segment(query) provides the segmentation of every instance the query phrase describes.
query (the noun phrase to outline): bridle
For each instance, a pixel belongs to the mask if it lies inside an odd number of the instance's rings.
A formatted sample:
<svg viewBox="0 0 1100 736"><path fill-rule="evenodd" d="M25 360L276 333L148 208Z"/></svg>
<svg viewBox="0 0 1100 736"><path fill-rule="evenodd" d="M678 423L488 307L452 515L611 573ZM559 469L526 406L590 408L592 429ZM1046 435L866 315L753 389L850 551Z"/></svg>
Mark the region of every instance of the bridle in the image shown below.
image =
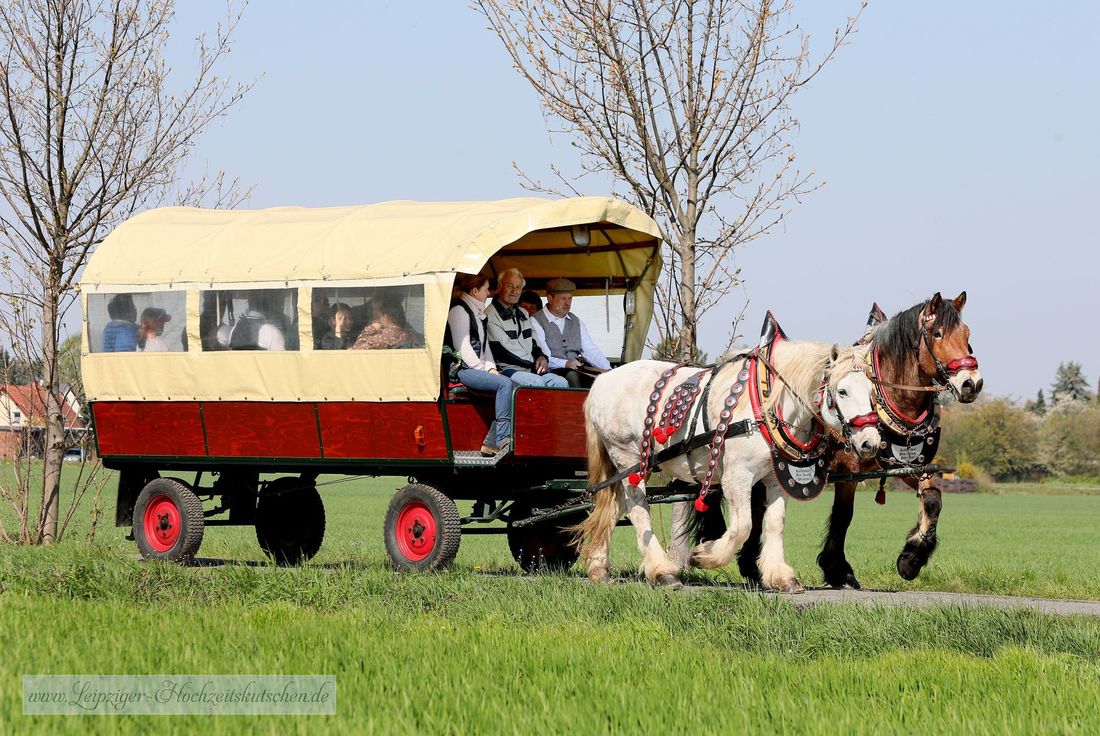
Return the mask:
<svg viewBox="0 0 1100 736"><path fill-rule="evenodd" d="M755 358L766 366L768 370L790 389L790 393L811 415L814 420L833 438L848 448L852 448L852 438L856 432L868 426L878 426L880 420L872 405L872 411L846 420L829 386L830 370L824 374L818 390L814 395L815 406L811 407L803 401L760 350L755 352ZM822 403L827 405L828 409L834 412L840 421L842 434L838 434L824 419L822 412ZM866 373L864 366L857 362L849 371Z"/></svg>
<svg viewBox="0 0 1100 736"><path fill-rule="evenodd" d="M937 376L933 381L936 390L950 390L955 399L961 399L958 389L950 382L950 378L965 370L977 370L979 361L972 355L972 346L967 343L968 354L954 359L945 364L940 361L933 350L932 336L928 328L928 320L921 323L921 338L937 369Z"/></svg>
<svg viewBox="0 0 1100 736"><path fill-rule="evenodd" d="M850 419L845 418L833 391L828 388L829 376L828 372L823 377L819 392L815 395L815 399L820 399L824 401L829 410L833 411L840 421L843 435L843 442L846 447L851 448L854 434L866 427L871 426L877 427L880 423L880 419L872 404L871 412L855 416ZM856 363L849 371L867 374L864 364ZM829 430L828 424L823 425ZM817 404L821 406L821 400Z"/></svg>

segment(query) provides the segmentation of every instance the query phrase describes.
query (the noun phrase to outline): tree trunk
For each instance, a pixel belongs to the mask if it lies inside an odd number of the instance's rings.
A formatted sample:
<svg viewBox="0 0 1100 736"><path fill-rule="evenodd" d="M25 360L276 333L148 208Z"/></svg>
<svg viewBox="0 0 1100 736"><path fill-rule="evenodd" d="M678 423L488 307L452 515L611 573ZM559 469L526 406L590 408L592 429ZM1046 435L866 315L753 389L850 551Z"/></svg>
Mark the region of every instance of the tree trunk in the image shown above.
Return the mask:
<svg viewBox="0 0 1100 736"><path fill-rule="evenodd" d="M38 536L41 543L49 544L57 541L61 472L65 443L64 417L59 397L60 392L58 370L58 308L61 295L59 287L60 278L57 274L51 273L44 298L42 333L42 354L43 362L42 391L46 410L43 458L43 495Z"/></svg>

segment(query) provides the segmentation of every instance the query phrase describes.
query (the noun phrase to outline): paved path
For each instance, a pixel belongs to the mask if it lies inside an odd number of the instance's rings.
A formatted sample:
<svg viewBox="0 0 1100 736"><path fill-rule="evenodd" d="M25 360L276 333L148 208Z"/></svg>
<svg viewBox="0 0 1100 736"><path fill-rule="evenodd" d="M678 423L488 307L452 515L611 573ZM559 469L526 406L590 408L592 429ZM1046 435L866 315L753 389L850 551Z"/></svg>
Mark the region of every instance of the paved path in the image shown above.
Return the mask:
<svg viewBox="0 0 1100 736"><path fill-rule="evenodd" d="M1025 608L1044 613L1059 615L1082 615L1100 617L1100 601L1064 600L1024 597L965 594L928 591L897 591L809 589L800 594L761 593L768 596L784 599L799 605L810 605L836 603L854 603L870 607L878 605L908 606L926 608L941 605L969 607ZM713 586L699 585L688 585L683 590L693 592L715 590Z"/></svg>

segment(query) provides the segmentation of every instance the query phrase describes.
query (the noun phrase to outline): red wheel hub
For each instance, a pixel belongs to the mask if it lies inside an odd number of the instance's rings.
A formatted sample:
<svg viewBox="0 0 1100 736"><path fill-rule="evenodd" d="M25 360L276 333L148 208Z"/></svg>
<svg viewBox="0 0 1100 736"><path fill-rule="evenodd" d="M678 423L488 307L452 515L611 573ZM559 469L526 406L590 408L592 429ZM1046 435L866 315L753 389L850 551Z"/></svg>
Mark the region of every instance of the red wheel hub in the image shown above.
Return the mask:
<svg viewBox="0 0 1100 736"><path fill-rule="evenodd" d="M430 555L436 544L437 526L435 518L430 509L422 501L410 501L400 511L397 518L395 534L398 548L402 555L411 561L421 561Z"/></svg>
<svg viewBox="0 0 1100 736"><path fill-rule="evenodd" d="M178 540L181 532L181 514L178 506L173 499L166 495L158 495L152 499L146 508L143 520L143 527L146 539L149 545L153 550L163 553L172 549Z"/></svg>

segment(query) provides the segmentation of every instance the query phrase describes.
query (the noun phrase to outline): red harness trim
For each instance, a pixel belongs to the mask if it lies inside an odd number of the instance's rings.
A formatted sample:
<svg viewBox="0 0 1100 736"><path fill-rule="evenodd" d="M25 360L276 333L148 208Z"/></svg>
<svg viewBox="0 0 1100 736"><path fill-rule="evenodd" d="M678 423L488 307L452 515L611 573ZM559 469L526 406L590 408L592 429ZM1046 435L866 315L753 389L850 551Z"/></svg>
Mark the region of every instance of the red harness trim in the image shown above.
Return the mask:
<svg viewBox="0 0 1100 736"><path fill-rule="evenodd" d="M972 355L966 355L951 361L945 365L946 372L950 375L954 375L964 370L976 370L978 367L978 360Z"/></svg>
<svg viewBox="0 0 1100 736"><path fill-rule="evenodd" d="M848 421L849 425L857 429L860 429L866 426L874 425L876 426L881 422L876 412L872 412L870 413L854 417Z"/></svg>
<svg viewBox="0 0 1100 736"><path fill-rule="evenodd" d="M921 414L916 418L912 418L900 410L889 397L887 391L884 387L879 386L877 392L881 397L889 412L899 419L914 427L921 425L927 420L934 404L931 400L929 404ZM881 376L882 372L879 363L879 352L877 347L872 347L872 362L876 377Z"/></svg>
<svg viewBox="0 0 1100 736"><path fill-rule="evenodd" d="M755 420L758 424L761 433L770 445L776 446L775 439L772 434L763 414L762 405L759 389L758 372L759 360L753 359L749 367L750 374L749 382L753 388L749 392ZM796 447L803 452L808 452L814 449L822 440L821 432L813 432L808 443L803 443L789 433L783 431L781 424L776 429L782 435L783 439ZM776 406L776 415L782 422L783 418L781 406ZM820 423L815 418L810 426L815 427ZM775 342L779 341L778 337Z"/></svg>

